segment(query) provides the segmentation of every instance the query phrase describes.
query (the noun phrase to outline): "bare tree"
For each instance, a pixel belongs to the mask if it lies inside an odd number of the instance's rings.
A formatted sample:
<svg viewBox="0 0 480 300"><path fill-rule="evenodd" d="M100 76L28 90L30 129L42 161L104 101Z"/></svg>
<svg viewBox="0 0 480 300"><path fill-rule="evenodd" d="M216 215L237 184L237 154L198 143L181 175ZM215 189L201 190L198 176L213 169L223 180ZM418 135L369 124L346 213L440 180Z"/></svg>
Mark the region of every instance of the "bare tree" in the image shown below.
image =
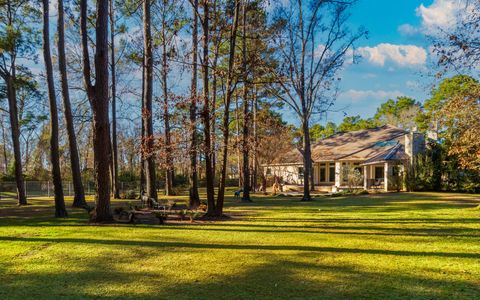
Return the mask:
<svg viewBox="0 0 480 300"><path fill-rule="evenodd" d="M210 120L211 116L209 98L209 0L203 0L202 4L203 12L203 18L200 19L202 24L203 38L203 42L202 46L203 50L202 57L203 95L203 108L202 115L204 131L204 144L205 166L206 179L207 201L207 215L211 216L215 215L215 208L214 175L212 164L212 155L211 134L210 130L211 126L211 122Z"/></svg>
<svg viewBox="0 0 480 300"><path fill-rule="evenodd" d="M222 153L222 161L219 186L215 215L218 217L222 216L223 210L226 178L227 162L228 155L229 129L230 118L229 118L231 98L235 89L236 88L232 87L233 70L235 55L239 12L240 4L240 0L235 1L234 15L229 37L229 44L228 67L226 77L224 105L224 111L222 129L223 136Z"/></svg>
<svg viewBox="0 0 480 300"><path fill-rule="evenodd" d="M337 79L336 75L343 65L349 50L353 49L354 43L366 34L362 29L351 35L346 25L348 18L347 10L356 0L339 1L323 0L312 1L291 0L289 5L280 9L275 18L276 23L280 25L275 41L279 51L279 60L284 62L272 74L275 79L270 91L280 100L287 104L297 115L301 124L303 143L302 148L304 171L304 192L302 201L311 201L310 191L312 170L311 147L309 128L312 115L323 112L331 107L335 98Z"/></svg>
<svg viewBox="0 0 480 300"><path fill-rule="evenodd" d="M480 1L476 0L467 0L459 2L455 18L455 22L446 28L433 28L429 34L433 44L433 51L438 55L438 64L446 68L437 75L441 75L449 69L462 70L476 70L480 63L480 45L479 43L480 33L478 29L480 22Z"/></svg>
<svg viewBox="0 0 480 300"><path fill-rule="evenodd" d="M50 50L49 27L49 0L43 0L43 46L44 62L46 70L46 74L50 113L50 150L51 166L54 188L55 217L67 217L67 212L65 206L62 181L60 169L59 147L58 134L58 116L53 74L53 69Z"/></svg>
<svg viewBox="0 0 480 300"><path fill-rule="evenodd" d="M250 156L249 147L249 137L250 115L249 107L250 105L248 98L248 83L247 60L247 8L248 2L247 0L243 0L242 9L242 55L243 89L243 103L244 107L243 116L244 117L243 124L243 139L242 143L243 155L243 190L242 201L247 202L251 202L250 195L250 190L251 188L249 156Z"/></svg>
<svg viewBox="0 0 480 300"><path fill-rule="evenodd" d="M198 19L197 15L198 9L198 0L193 0L192 3L192 74L191 82L189 118L190 124L190 173L189 206L194 209L200 205L200 200L198 190L198 181L197 158L197 105L197 65L198 43Z"/></svg>
<svg viewBox="0 0 480 300"><path fill-rule="evenodd" d="M82 44L82 57L84 82L87 92L87 96L91 106L93 114L93 137L94 159L94 167L96 191L96 204L95 213L92 217L92 220L97 222L112 221L112 216L110 202L110 172L111 150L109 123L109 103L108 56L108 0L97 0L96 5L95 48L95 85L92 84L89 54L89 41L87 31L87 0L80 0L80 28Z"/></svg>
<svg viewBox="0 0 480 300"><path fill-rule="evenodd" d="M79 158L76 135L74 127L69 91L67 71L66 66L67 66L65 50L65 29L63 0L58 0L58 17L57 24L58 40L57 44L58 50L58 59L60 75L61 90L63 102L65 119L69 145L71 169L74 191L73 207L85 207L86 203L85 199L84 188L82 183Z"/></svg>
<svg viewBox="0 0 480 300"><path fill-rule="evenodd" d="M110 45L111 61L110 65L111 71L111 97L112 119L111 130L112 140L112 164L111 168L112 178L112 189L114 198L119 198L118 167L118 156L117 133L117 115L116 102L117 98L116 87L116 70L115 47L115 21L114 0L109 0L110 4L109 6L110 20Z"/></svg>
<svg viewBox="0 0 480 300"><path fill-rule="evenodd" d="M144 121L143 153L145 156L145 175L147 196L157 200L156 177L154 150L154 143L152 109L153 83L153 61L151 27L151 0L145 0L143 4L143 17L144 51L144 86L143 109L142 114Z"/></svg>

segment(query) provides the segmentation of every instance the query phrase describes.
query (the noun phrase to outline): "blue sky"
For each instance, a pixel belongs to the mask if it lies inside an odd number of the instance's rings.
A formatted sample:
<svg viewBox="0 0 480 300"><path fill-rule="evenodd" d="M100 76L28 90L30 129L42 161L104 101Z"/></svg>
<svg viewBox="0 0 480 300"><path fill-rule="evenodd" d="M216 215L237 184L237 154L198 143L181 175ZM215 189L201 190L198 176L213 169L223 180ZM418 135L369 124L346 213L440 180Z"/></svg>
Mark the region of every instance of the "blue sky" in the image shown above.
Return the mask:
<svg viewBox="0 0 480 300"><path fill-rule="evenodd" d="M376 107L390 98L402 95L410 96L421 102L428 98L434 80L428 74L428 67L430 58L428 41L425 37L424 33L430 33L433 27L443 25L432 20L441 20L449 3L456 0L427 0L423 1L409 0L360 0L352 9L350 22L352 29L363 25L369 32L369 38L361 41L356 45L358 52L362 57L359 63L347 66L341 75L342 79L341 92L336 103L336 109L342 111L329 113L327 119L339 123L345 115L360 115L364 117L370 117L375 113ZM440 14L437 19L436 14ZM321 123L327 121L323 119Z"/></svg>
<svg viewBox="0 0 480 300"><path fill-rule="evenodd" d="M369 32L368 39L361 40L356 45L356 53L362 57L358 64L348 64L339 75L342 79L340 87L341 92L338 97L334 108L335 112L328 113L326 118L312 120L323 124L328 121L341 122L345 115L351 116L358 115L364 118L373 116L378 106L389 99L399 96L410 96L421 102L428 99L432 86L436 84L434 77L430 76L432 63L428 40L425 35L434 35L439 28L445 29L452 25L464 0L358 0L351 11L349 25L353 30L363 25ZM170 81L182 86L181 82L188 80L187 76L181 76L173 71ZM51 1L52 30L55 30L56 1ZM295 119L290 112L284 111L284 115L287 121L296 124ZM39 72L43 71L43 65L39 64L31 67ZM289 0L283 0L277 1L271 3L283 3Z"/></svg>

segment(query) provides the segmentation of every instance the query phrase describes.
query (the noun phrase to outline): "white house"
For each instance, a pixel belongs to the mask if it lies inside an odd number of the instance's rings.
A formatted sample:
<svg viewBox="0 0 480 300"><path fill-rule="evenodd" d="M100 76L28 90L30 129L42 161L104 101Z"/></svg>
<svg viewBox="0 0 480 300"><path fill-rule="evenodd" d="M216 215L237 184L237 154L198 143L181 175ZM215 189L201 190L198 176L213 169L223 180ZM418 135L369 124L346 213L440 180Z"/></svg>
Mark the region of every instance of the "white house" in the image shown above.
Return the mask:
<svg viewBox="0 0 480 300"><path fill-rule="evenodd" d="M348 132L337 133L312 145L312 155L314 178L314 183L318 190L335 191L348 188L350 184L347 178L348 173L356 169L360 174L363 185L356 188L373 189L379 189L387 191L396 189L399 184L403 185L405 168L412 162L412 157L425 150L425 139L423 134L411 132L389 125L385 125L377 128ZM276 159L272 164L264 166L265 175L281 177L284 183L294 185L303 185L303 156L299 149L295 149Z"/></svg>

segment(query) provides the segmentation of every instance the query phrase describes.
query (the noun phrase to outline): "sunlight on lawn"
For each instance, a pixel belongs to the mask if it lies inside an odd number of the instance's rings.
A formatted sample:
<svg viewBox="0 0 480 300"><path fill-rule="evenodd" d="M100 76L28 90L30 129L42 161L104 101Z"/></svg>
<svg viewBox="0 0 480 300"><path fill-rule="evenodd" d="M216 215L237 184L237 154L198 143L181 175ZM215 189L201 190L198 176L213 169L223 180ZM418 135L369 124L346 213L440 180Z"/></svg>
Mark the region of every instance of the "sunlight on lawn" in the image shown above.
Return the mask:
<svg viewBox="0 0 480 300"><path fill-rule="evenodd" d="M51 219L53 212L51 201L37 199L30 206L19 208L3 204L0 210L15 209L19 217L8 217L3 214L0 220L0 298L56 298L60 297L83 298L87 297L203 299L286 298L372 298L473 299L480 294L480 211L475 208L479 203L478 196L461 194L407 193L344 198L317 198L311 203L303 203L292 197L255 197L253 204L241 204L229 199L227 211L234 219L224 222L151 226L145 225L88 225L83 210L70 210L71 218L60 220ZM38 216L29 216L24 212L38 209Z"/></svg>

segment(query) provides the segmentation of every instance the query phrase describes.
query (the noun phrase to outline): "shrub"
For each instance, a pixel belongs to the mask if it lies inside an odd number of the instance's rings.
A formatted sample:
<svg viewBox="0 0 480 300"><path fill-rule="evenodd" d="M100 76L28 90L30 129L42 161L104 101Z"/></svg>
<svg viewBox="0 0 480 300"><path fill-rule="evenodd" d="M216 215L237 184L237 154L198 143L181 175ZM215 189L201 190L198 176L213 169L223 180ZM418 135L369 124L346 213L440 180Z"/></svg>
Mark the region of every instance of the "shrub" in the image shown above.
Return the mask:
<svg viewBox="0 0 480 300"><path fill-rule="evenodd" d="M139 194L134 190L128 190L126 191L121 193L120 196L121 199L127 199L134 200L138 198Z"/></svg>

